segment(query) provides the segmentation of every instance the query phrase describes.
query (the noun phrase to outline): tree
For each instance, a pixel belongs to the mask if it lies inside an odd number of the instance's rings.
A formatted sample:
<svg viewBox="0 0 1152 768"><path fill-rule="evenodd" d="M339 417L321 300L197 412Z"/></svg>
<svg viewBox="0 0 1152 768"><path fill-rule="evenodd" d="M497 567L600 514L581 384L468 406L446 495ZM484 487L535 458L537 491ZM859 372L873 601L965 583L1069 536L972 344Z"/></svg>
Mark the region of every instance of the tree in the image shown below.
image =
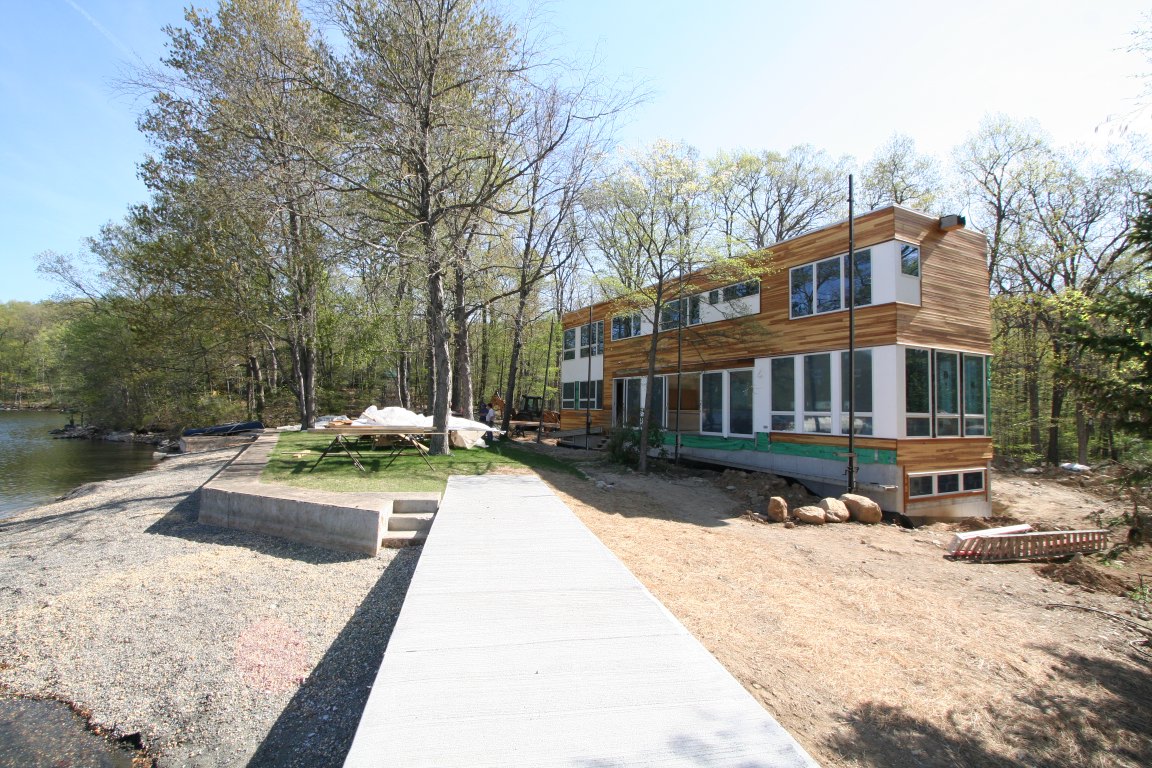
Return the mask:
<svg viewBox="0 0 1152 768"><path fill-rule="evenodd" d="M531 110L527 74L531 57L525 38L481 3L470 0L337 0L330 5L335 19L350 44L350 51L329 93L342 107L342 118L349 129L341 150L348 163L334 170L344 192L369 198L387 214L391 227L390 248L422 267L434 386L432 407L435 432L446 432L452 379L451 337L446 288L464 234L474 231L474 222L490 213L503 213L504 192L541 158L524 154L519 140ZM442 434L433 439L433 452L448 453L448 445Z"/></svg>
<svg viewBox="0 0 1152 768"><path fill-rule="evenodd" d="M165 70L141 73L137 83L152 95L152 105L140 125L162 152L144 166L144 178L171 208L188 208L196 214L184 220L198 228L184 236L215 247L197 250L190 258L165 264L174 284L223 287L231 276L247 298L232 305L252 320L258 318L286 341L292 363L291 383L303 427L311 427L316 415L317 312L331 264L336 254L320 228L330 202L322 163L316 161L331 134L330 115L317 92L303 84L301 74L319 67L318 53L310 42L311 30L293 0L223 0L214 18L190 10L186 29L167 28L171 42Z"/></svg>
<svg viewBox="0 0 1152 768"><path fill-rule="evenodd" d="M835 159L809 145L797 145L784 154L773 152L752 152L719 153L708 162L709 184L726 255L731 257L740 253L759 250L845 216L847 212L847 181L849 162L847 158Z"/></svg>
<svg viewBox="0 0 1152 768"><path fill-rule="evenodd" d="M910 136L894 133L876 153L864 168L861 183L861 195L864 206L871 211L888 204L900 205L929 212L939 200L942 183L936 161L930 156L916 153L914 140Z"/></svg>
<svg viewBox="0 0 1152 768"><path fill-rule="evenodd" d="M684 279L703 264L703 245L711 224L706 205L707 188L696 149L662 140L643 153L633 154L600 185L591 201L593 230L597 248L614 270L620 283L612 291L650 316L653 324L648 353L647 382L639 432L639 471L647 472L652 405L657 363L657 352L662 330L686 325L688 309L683 294Z"/></svg>

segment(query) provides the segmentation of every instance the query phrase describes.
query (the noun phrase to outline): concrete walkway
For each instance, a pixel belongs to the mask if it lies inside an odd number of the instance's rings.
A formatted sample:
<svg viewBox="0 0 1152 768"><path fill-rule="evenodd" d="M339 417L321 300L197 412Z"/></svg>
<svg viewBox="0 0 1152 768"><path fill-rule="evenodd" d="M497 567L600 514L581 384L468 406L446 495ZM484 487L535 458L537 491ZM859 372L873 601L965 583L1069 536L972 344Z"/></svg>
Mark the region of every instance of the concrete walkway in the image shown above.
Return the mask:
<svg viewBox="0 0 1152 768"><path fill-rule="evenodd" d="M390 766L413 768L676 766L740 768L817 765L801 747L536 476L451 477L346 761L347 767Z"/></svg>

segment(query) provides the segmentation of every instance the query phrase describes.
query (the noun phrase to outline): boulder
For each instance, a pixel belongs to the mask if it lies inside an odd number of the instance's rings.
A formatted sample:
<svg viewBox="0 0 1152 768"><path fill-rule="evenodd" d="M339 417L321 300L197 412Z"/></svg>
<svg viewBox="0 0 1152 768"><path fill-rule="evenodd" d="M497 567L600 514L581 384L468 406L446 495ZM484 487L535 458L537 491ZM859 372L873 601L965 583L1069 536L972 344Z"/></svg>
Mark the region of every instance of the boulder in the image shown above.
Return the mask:
<svg viewBox="0 0 1152 768"><path fill-rule="evenodd" d="M850 518L849 508L839 499L829 497L822 499L819 503L819 507L824 510L826 522L835 523L847 522Z"/></svg>
<svg viewBox="0 0 1152 768"><path fill-rule="evenodd" d="M768 520L774 522L783 522L787 520L788 516L788 502L782 497L778 496L774 496L769 499L766 514Z"/></svg>
<svg viewBox="0 0 1152 768"><path fill-rule="evenodd" d="M821 508L817 506L802 506L793 510L792 515L802 522L817 525L822 525L826 523L825 511Z"/></svg>
<svg viewBox="0 0 1152 768"><path fill-rule="evenodd" d="M840 501L846 505L853 520L871 525L882 521L882 511L879 505L870 498L857 494L846 493L840 496Z"/></svg>

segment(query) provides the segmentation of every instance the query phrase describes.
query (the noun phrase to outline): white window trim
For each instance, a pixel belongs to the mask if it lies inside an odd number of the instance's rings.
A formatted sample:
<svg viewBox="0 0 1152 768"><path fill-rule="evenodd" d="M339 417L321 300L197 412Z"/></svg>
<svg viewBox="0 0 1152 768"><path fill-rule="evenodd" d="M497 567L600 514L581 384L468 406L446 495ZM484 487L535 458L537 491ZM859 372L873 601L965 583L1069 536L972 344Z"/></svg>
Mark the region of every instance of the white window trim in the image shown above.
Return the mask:
<svg viewBox="0 0 1152 768"><path fill-rule="evenodd" d="M752 427L753 431L749 433L731 431L731 373L746 372L752 376L753 386L755 388L755 373L753 367L744 367L729 369L700 371L700 412L699 433L703 435L730 437L755 438L755 425L754 420ZM718 374L722 375L721 398L721 431L704 431L704 376ZM753 391L753 404L756 397Z"/></svg>
<svg viewBox="0 0 1152 768"><path fill-rule="evenodd" d="M834 256L830 256L789 268L787 288L789 319L801 319L847 311L851 290L849 283L849 270L846 269L848 253L844 253ZM816 265L836 259L839 265L840 305L837 309L820 310L818 292L816 286ZM801 268L810 270L812 310L809 314L797 315L793 313L792 297L793 273ZM874 267L871 247L856 250L852 253L858 258L861 253L869 252L870 264ZM875 276L873 268L869 276L869 286L875 291L874 280ZM871 306L875 303L871 300L867 303L857 303L856 308Z"/></svg>
<svg viewBox="0 0 1152 768"><path fill-rule="evenodd" d="M906 490L909 501L914 501L944 497L968 496L985 494L987 490L987 467L977 466L952 469L939 469L928 471L906 473L908 484ZM910 480L922 477L933 477L933 490L931 494L912 495L910 491ZM956 491L939 492L937 488L937 478L942 475L958 475L960 488ZM970 490L963 490L963 477L965 473L981 472L982 476L982 484L980 489Z"/></svg>

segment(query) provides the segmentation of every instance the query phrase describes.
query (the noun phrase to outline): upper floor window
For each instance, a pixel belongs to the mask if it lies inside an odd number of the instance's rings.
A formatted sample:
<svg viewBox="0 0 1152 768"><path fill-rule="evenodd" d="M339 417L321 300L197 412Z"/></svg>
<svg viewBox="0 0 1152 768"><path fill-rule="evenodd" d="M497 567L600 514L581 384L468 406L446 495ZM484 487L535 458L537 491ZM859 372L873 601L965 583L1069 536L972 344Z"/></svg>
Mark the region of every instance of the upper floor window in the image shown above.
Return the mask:
<svg viewBox="0 0 1152 768"><path fill-rule="evenodd" d="M795 318L840 310L848 305L849 262L847 254L792 268L790 272L789 288L790 292L790 317ZM872 274L870 249L854 252L854 265L855 269L854 292L856 306L871 305Z"/></svg>
<svg viewBox="0 0 1152 768"><path fill-rule="evenodd" d="M563 360L569 360L574 359L576 355L576 340L577 328L569 328L564 331L563 340Z"/></svg>
<svg viewBox="0 0 1152 768"><path fill-rule="evenodd" d="M700 310L700 296L696 295L682 299L666 302L662 308L660 318L660 331L674 330L681 325L695 325L701 323Z"/></svg>
<svg viewBox="0 0 1152 768"><path fill-rule="evenodd" d="M708 303L714 305L722 302L732 301L741 298L758 294L760 290L760 283L758 279L754 279L715 289L708 292Z"/></svg>
<svg viewBox="0 0 1152 768"><path fill-rule="evenodd" d="M641 314L638 312L628 314L615 317L612 319L611 332L611 337L614 341L640 335L641 331Z"/></svg>
<svg viewBox="0 0 1152 768"><path fill-rule="evenodd" d="M604 343L603 334L603 321L598 321L581 326L579 330L580 334L580 351L579 355L581 358L603 354L603 347Z"/></svg>
<svg viewBox="0 0 1152 768"><path fill-rule="evenodd" d="M918 277L920 273L920 251L917 246L906 244L902 244L900 253L901 269L902 274L914 277Z"/></svg>

